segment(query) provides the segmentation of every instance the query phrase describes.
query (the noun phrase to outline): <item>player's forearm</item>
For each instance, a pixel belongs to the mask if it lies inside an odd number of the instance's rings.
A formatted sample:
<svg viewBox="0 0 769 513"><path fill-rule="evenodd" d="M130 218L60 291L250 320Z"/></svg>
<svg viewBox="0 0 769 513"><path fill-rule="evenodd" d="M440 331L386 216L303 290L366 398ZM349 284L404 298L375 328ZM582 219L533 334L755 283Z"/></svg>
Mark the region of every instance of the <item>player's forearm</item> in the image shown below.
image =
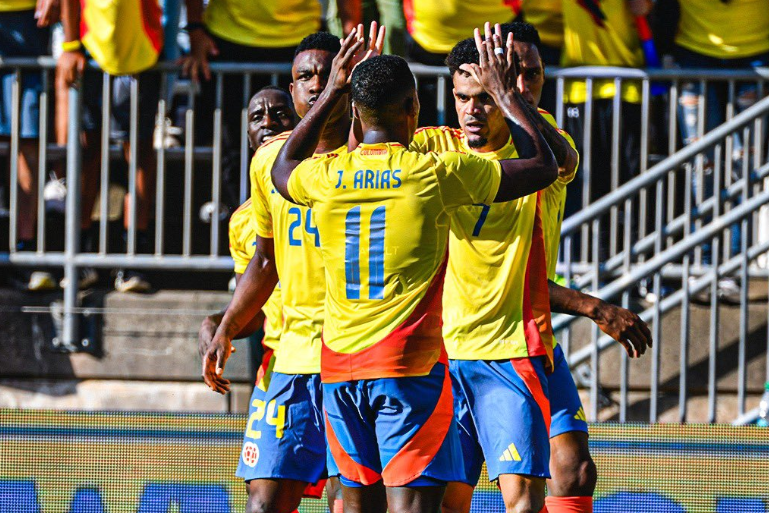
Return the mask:
<svg viewBox="0 0 769 513"><path fill-rule="evenodd" d="M601 307L603 301L599 299L579 291L558 285L552 281L548 279L548 285L550 301L550 308L552 313L562 313L592 319L596 319L600 313Z"/></svg>
<svg viewBox="0 0 769 513"><path fill-rule="evenodd" d="M247 267L236 289L233 297L222 318L218 331L223 333L228 339L241 338L249 335L258 328L258 324L254 327L254 320L273 291L278 281L278 276L274 259L262 255L256 254Z"/></svg>
<svg viewBox="0 0 769 513"><path fill-rule="evenodd" d="M316 150L325 126L338 101L343 97L343 93L328 85L321 94L313 107L294 129L282 148L274 162L271 172L272 181L277 191L285 198L290 201L292 200L287 188L287 184L293 170L304 160L312 156Z"/></svg>
<svg viewBox="0 0 769 513"><path fill-rule="evenodd" d="M61 0L61 21L64 33L64 39L66 42L79 40L80 36L79 32L80 18L80 5L79 0Z"/></svg>
<svg viewBox="0 0 769 513"><path fill-rule="evenodd" d="M563 174L571 174L577 166L578 160L577 153L555 127L548 122L536 108L526 103L529 111L538 129L543 136L546 142L552 151L557 163L559 167L559 172L563 171Z"/></svg>

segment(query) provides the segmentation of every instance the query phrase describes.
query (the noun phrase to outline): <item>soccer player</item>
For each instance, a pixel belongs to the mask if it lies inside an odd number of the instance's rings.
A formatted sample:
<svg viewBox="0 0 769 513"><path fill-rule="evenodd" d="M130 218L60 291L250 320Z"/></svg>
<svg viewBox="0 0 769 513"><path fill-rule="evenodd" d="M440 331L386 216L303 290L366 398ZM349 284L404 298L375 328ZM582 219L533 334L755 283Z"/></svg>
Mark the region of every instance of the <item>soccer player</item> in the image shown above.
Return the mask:
<svg viewBox="0 0 769 513"><path fill-rule="evenodd" d="M536 44L536 30L529 24L515 23L502 26L514 35L518 66L517 87L530 106L538 127L555 154L560 170L558 179L544 191L513 202L459 208L452 216L448 266L444 296L444 334L454 379L455 403L466 464L464 480L450 484L444 499L444 511L469 511L473 488L477 483L485 458L492 480L497 478L509 511L539 511L544 503L544 486L548 471L547 425L551 424L552 452L551 467L558 478L549 482L550 495L575 495L588 497L547 499L549 511L592 511L590 496L595 485L595 468L587 450L586 424L577 392L560 346L555 349L555 374L532 373L530 355L541 344L552 344L547 297L542 291L548 270L554 276L566 184L574 177L578 158L568 134L559 132L551 115L534 109L540 97L544 75ZM421 151L467 151L489 159L514 157L517 153L509 131L493 99L471 74L471 67L480 61L475 42L471 38L456 45L447 59L454 85L454 96L462 131L444 127L419 129L411 148ZM644 325L634 314L579 293L550 284L549 308L593 317L606 332L619 339L643 334ZM544 334L533 328L530 319L547 318ZM582 488L562 476L583 478ZM499 414L509 404L510 414ZM555 509L570 506L585 509Z"/></svg>
<svg viewBox="0 0 769 513"><path fill-rule="evenodd" d="M272 167L273 185L287 199L312 208L322 242L321 250L326 268L326 309L321 370L329 447L342 484L346 511L437 512L447 483L460 477L463 466L454 418L451 385L441 331L441 302L450 213L463 205L513 200L548 186L557 176L554 156L530 119L522 98L507 86L512 60L512 41L508 45L506 57L500 36L483 41L484 59L472 70L497 102L512 128L521 159L493 161L458 152L420 154L406 150L413 137L419 111L414 78L405 60L394 56L380 56L364 61L351 72L352 57L362 44L353 34L345 40L325 90L312 112L295 127ZM350 79L354 116L360 120L362 143L351 153L311 159L319 134L344 95Z"/></svg>
<svg viewBox="0 0 769 513"><path fill-rule="evenodd" d="M273 511L280 513L292 511L299 505L306 485L317 482L326 476L326 446L322 414L320 380L320 352L325 292L323 260L320 255L320 238L310 210L290 204L275 191L269 178L272 162L288 136L281 134L266 143L256 152L251 169L252 197L256 235L255 253L244 274L204 360L203 367L204 380L213 390L223 393L229 390L229 381L221 377L232 348L231 341L261 308L280 277L283 303L283 325L280 344L272 378L263 401L253 402L246 435L252 445L240 457L249 468L247 480L249 495L248 512ZM298 47L293 63L290 89L296 111L300 117L308 115L326 86L334 58L340 48L339 39L327 33L316 33L305 38ZM317 133L319 142L315 150L320 154L344 150L350 127L349 106L342 102L334 111L325 127ZM380 44L378 38L370 47Z"/></svg>
<svg viewBox="0 0 769 513"><path fill-rule="evenodd" d="M290 94L281 88L267 85L254 95L249 102L247 114L248 118L247 133L250 146L254 151L270 138L293 128L297 122ZM282 324L280 290L277 286L270 298L259 313L246 325L237 338L250 337L263 325L265 335L261 341L264 352L257 373L257 379L251 401L262 398L268 384L275 358L274 352L279 341ZM256 234L252 221L252 208L250 197L232 215L229 222L229 249L234 262L235 282L239 282L254 254L256 243ZM199 332L199 352L201 357L205 356L224 314L224 311L207 316L202 323Z"/></svg>

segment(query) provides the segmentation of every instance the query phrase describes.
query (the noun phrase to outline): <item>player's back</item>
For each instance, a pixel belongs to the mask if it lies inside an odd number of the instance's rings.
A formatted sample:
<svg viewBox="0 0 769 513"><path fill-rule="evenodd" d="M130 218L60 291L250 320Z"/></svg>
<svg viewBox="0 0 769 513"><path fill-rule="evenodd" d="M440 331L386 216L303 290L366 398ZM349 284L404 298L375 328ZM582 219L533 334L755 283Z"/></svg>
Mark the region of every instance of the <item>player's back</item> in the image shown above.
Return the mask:
<svg viewBox="0 0 769 513"><path fill-rule="evenodd" d="M449 213L462 205L493 201L499 186L500 170L498 163L479 159L459 152L421 154L409 151L398 143L364 144L350 154L306 162L296 169L289 183L289 192L296 201L311 205L323 242L321 248L326 267L327 295L324 334L323 375L325 381L420 375L426 375L444 353L441 332L441 295L449 225Z"/></svg>

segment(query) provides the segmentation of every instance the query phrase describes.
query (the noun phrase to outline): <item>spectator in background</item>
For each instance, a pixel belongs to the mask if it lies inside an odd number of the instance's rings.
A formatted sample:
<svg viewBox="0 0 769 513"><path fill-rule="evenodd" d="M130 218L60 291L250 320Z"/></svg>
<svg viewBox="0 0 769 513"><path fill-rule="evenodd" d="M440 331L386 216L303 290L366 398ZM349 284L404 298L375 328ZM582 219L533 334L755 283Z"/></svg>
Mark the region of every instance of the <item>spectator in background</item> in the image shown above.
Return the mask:
<svg viewBox="0 0 769 513"><path fill-rule="evenodd" d="M209 62L291 62L297 45L306 36L320 29L321 7L317 0L210 0L204 11L203 0L186 0L188 21L186 28L190 38L190 54L183 59L183 74L191 77L193 81L201 81L201 104L196 117L196 135L201 142L213 140L213 114L216 103L216 79L210 72ZM239 190L241 166L240 154L241 136L241 110L245 108L242 76L223 75L224 96L222 107L222 157L223 203L229 207L239 205ZM250 94L271 82L269 75L257 75L251 84ZM218 219L217 212L211 218Z"/></svg>
<svg viewBox="0 0 769 513"><path fill-rule="evenodd" d="M769 3L765 0L680 0L680 18L677 24L668 18L669 25L665 28L675 35L672 53L676 64L682 68L743 69L769 65ZM682 82L679 100L679 122L684 144L692 143L699 138L700 111L699 106L703 98L699 81ZM708 132L725 121L725 112L729 96L727 82L708 84L705 100L704 132ZM736 114L754 104L758 99L758 88L756 83L737 83L734 107ZM699 187L705 200L713 195L713 157L712 152L706 166L704 184L698 184L695 172L691 194L697 194ZM728 301L739 302L740 286L734 278L729 277L719 280L719 296ZM735 138L732 158L736 161L732 167L733 179L741 178L742 167L739 162L743 157L743 142L738 134ZM731 254L740 253L740 230L736 225L731 228ZM706 266L712 263L710 245L703 245L702 261ZM676 3L675 0L660 0L660 4Z"/></svg>
<svg viewBox="0 0 769 513"><path fill-rule="evenodd" d="M564 44L563 5L563 0L522 0L522 13L525 20L536 28L542 42L537 45L544 67L559 66L561 59L561 50ZM556 81L545 81L539 106L554 114L556 106Z"/></svg>
<svg viewBox="0 0 769 513"><path fill-rule="evenodd" d="M406 47L407 60L433 66L444 66L447 55L458 42L472 36L474 28L482 26L487 22L502 24L513 20L519 12L519 0L403 0L403 6L408 32ZM419 94L421 102L420 122L422 126L437 124L437 83L432 81L419 80ZM449 81L446 87L444 110L446 117L443 124L458 126Z"/></svg>
<svg viewBox="0 0 769 513"><path fill-rule="evenodd" d="M128 141L130 117L130 90L135 82L138 88L137 174L136 178L137 204L131 206L127 195L125 203L125 229L129 227L131 209L136 208L136 253L151 253L151 242L148 231L155 185L156 161L152 143L159 93L159 80L156 73L144 71L154 66L159 57L163 43L160 8L156 0L143 1L140 8L133 2L118 0L106 4L88 1L62 0L62 22L66 38L56 67L61 78L69 87L83 77L83 129L82 208L81 227L85 230L81 242L81 251L93 251L90 233L91 213L98 190L101 143L101 102L110 100L101 97L102 83L101 74L85 71L86 57L84 50L96 61L102 70L116 77L113 81L112 117L123 145L126 160L130 158L131 149ZM135 271L119 270L115 283L115 290L140 292L149 290L150 285L143 275ZM94 283L97 278L93 269L81 269L80 288Z"/></svg>
<svg viewBox="0 0 769 513"><path fill-rule="evenodd" d="M39 132L39 95L42 89L40 72L22 73L19 95L19 115L18 192L17 251L32 251L35 247L35 231L37 204L37 188ZM0 0L0 58L25 57L36 57L50 54L50 29L39 27L36 21L36 0ZM16 78L14 70L2 70L0 75L0 140L8 141L16 127L12 126L13 113L12 90ZM27 290L44 290L54 288L56 284L51 273L24 269L14 272L13 281L21 288Z"/></svg>
<svg viewBox="0 0 769 513"><path fill-rule="evenodd" d="M612 189L611 159L613 137L619 137L620 183L638 174L640 166L641 86L638 81L623 81L621 91L616 91L613 79L593 80L593 102L589 178L580 170L567 196L566 216L578 211L583 203L581 180L590 179L591 199L600 198ZM613 66L640 68L645 64L633 16L645 16L651 8L652 0L563 0L564 45L561 61L563 66ZM584 146L585 101L587 96L585 80L570 80L565 83L564 100L567 116L564 129L572 135L583 158L587 158ZM621 94L621 133L613 133L613 100L616 94ZM583 159L583 167L587 164Z"/></svg>
<svg viewBox="0 0 769 513"><path fill-rule="evenodd" d="M387 54L405 56L406 28L403 6L403 0L329 0L327 15L327 23L330 32L341 38L349 35L351 30L359 25L369 26L373 20L387 27L383 50Z"/></svg>

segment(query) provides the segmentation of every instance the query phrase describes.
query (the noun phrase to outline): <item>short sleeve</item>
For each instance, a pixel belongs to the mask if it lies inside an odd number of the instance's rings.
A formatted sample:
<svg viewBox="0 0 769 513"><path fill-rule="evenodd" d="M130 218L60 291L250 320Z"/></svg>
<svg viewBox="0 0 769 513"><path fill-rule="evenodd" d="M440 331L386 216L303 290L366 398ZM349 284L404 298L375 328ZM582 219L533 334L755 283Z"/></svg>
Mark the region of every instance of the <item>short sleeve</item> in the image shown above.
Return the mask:
<svg viewBox="0 0 769 513"><path fill-rule="evenodd" d="M256 235L253 228L253 219L252 210L249 205L243 205L232 214L229 223L229 250L234 262L234 272L238 274L243 274L252 257Z"/></svg>
<svg viewBox="0 0 769 513"><path fill-rule="evenodd" d="M314 156L303 161L294 169L288 181L287 188L289 194L295 203L312 208L314 200L322 188L323 179L329 158L328 156Z"/></svg>
<svg viewBox="0 0 769 513"><path fill-rule="evenodd" d="M577 170L579 166L579 152L577 151L575 143L572 137L564 130L559 127L555 119L550 113L543 109L539 109L538 111L547 122L557 130L560 135L564 138L575 151L577 154L577 164L574 169L573 172L568 175L563 177L559 176L557 180L551 186L559 187L560 186L566 185L573 181L576 176Z"/></svg>
<svg viewBox="0 0 769 513"><path fill-rule="evenodd" d="M481 204L491 204L496 196L500 185L501 177L501 166L498 161L479 157L469 154L458 152L446 152L435 156L440 164L436 167L442 201L446 210L450 211L464 205Z"/></svg>
<svg viewBox="0 0 769 513"><path fill-rule="evenodd" d="M273 228L272 215L270 203L271 183L266 185L265 181L267 170L264 169L265 163L264 159L260 159L258 154L252 159L250 175L252 187L252 193L253 227L258 235L265 238L273 238Z"/></svg>
<svg viewBox="0 0 769 513"><path fill-rule="evenodd" d="M250 254L246 252L246 248L242 245L248 243L248 239L239 240L233 239L231 230L230 245L230 253L234 263L234 272L237 274L243 274L252 258ZM251 243L255 242L255 233L254 235L254 239Z"/></svg>

